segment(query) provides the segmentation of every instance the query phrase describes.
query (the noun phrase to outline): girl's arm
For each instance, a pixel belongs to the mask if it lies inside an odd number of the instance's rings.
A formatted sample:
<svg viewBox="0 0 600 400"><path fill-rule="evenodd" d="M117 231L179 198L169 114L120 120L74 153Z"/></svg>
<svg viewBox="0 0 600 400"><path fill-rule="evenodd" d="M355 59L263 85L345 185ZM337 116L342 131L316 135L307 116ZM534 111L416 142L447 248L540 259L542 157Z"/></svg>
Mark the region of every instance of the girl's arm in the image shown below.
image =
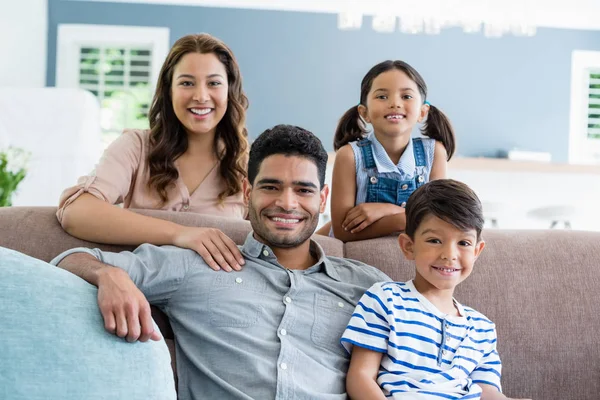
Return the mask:
<svg viewBox="0 0 600 400"><path fill-rule="evenodd" d="M405 225L404 209L393 204L381 203L364 203L355 207L356 191L356 175L354 154L350 145L346 145L337 152L333 170L332 179L331 213L334 236L343 241L354 241L374 238L389 235L404 229Z"/></svg>
<svg viewBox="0 0 600 400"><path fill-rule="evenodd" d="M443 179L447 177L447 152L443 144L439 141L435 141L434 150L434 158L432 166L430 173L430 181L438 179Z"/></svg>
<svg viewBox="0 0 600 400"><path fill-rule="evenodd" d="M377 383L376 379L379 369L383 353L378 352L357 346L353 346L349 369L346 380L346 387L348 394L352 400L358 400L362 399L371 400L386 399L381 389Z"/></svg>
<svg viewBox="0 0 600 400"><path fill-rule="evenodd" d="M187 227L172 222L138 214L103 201L88 193L83 193L64 209L61 222L63 229L68 233L78 238L99 243L137 245L144 243L159 245L173 245L191 249L199 253L211 268L216 270L223 269L230 272L232 268L238 271L245 262L235 243L220 230L211 228Z"/></svg>

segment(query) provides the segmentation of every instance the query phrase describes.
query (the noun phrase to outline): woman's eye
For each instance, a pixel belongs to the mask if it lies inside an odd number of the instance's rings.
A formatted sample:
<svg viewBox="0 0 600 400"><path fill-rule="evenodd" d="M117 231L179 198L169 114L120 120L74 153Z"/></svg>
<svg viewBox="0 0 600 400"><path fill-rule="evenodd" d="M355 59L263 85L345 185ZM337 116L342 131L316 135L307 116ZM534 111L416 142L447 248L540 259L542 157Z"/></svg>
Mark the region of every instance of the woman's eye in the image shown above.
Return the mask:
<svg viewBox="0 0 600 400"><path fill-rule="evenodd" d="M185 87L190 86L194 85L193 84L192 82L188 81L183 81L179 83L181 84L180 85Z"/></svg>
<svg viewBox="0 0 600 400"><path fill-rule="evenodd" d="M380 95L375 97L378 99L382 99L383 100L387 99L387 96L385 95Z"/></svg>
<svg viewBox="0 0 600 400"><path fill-rule="evenodd" d="M218 81L211 81L213 82L209 82L209 86L220 86L222 83Z"/></svg>
<svg viewBox="0 0 600 400"><path fill-rule="evenodd" d="M413 98L413 96L411 95L406 95L402 97L404 98L402 99L409 100Z"/></svg>

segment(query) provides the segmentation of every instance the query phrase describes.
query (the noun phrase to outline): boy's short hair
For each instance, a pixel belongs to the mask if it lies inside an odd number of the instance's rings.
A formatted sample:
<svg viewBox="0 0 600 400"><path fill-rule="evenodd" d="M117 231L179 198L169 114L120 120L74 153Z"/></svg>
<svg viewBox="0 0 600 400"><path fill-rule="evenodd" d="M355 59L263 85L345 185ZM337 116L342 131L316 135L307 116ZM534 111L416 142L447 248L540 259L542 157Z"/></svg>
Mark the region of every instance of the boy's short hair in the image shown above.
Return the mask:
<svg viewBox="0 0 600 400"><path fill-rule="evenodd" d="M484 222L481 202L473 190L463 183L452 179L439 179L427 183L415 190L408 199L406 207L406 227L405 232L412 240L416 231L426 216L432 215L443 220L463 231L475 229L477 233L477 241L480 240Z"/></svg>
<svg viewBox="0 0 600 400"><path fill-rule="evenodd" d="M250 150L248 165L248 179L251 185L253 185L261 164L264 159L270 156L279 154L287 156L300 156L308 159L316 164L318 171L320 186L321 190L325 183L325 178L328 155L321 142L314 134L309 131L299 127L290 125L277 125L272 128L265 130L253 143Z"/></svg>

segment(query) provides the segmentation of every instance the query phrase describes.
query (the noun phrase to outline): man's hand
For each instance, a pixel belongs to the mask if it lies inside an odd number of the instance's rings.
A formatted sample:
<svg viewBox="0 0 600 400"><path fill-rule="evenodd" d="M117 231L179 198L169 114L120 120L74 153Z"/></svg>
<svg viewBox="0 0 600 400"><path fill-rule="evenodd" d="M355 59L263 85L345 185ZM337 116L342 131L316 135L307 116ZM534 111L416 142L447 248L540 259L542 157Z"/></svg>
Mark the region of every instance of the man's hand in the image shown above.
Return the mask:
<svg viewBox="0 0 600 400"><path fill-rule="evenodd" d="M104 268L98 275L98 304L104 320L104 326L107 331L131 342L139 341L145 342L149 339L156 341L161 339L160 333L154 329L149 303L125 271L118 268Z"/></svg>
<svg viewBox="0 0 600 400"><path fill-rule="evenodd" d="M245 262L236 244L226 235L218 229L211 228L191 227L182 227L177 233L173 241L174 245L196 251L213 270L218 270L222 269L229 272L233 269L239 271Z"/></svg>
<svg viewBox="0 0 600 400"><path fill-rule="evenodd" d="M356 233L361 231L380 219L387 215L392 215L404 212L403 208L393 204L383 203L362 203L349 210L342 224L343 229L352 233Z"/></svg>

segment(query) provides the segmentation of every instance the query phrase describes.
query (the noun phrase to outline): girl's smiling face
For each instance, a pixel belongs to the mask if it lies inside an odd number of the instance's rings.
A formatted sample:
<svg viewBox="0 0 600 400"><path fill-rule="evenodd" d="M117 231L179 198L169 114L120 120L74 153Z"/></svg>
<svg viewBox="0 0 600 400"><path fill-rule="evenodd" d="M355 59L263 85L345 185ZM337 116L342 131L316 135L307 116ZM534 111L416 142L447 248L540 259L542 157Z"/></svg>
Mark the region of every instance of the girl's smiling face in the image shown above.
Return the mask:
<svg viewBox="0 0 600 400"><path fill-rule="evenodd" d="M371 124L376 134L389 136L409 135L416 124L424 119L427 114L429 107L423 104L423 100L416 83L404 72L398 69L394 68L380 74L374 79L366 99L366 105L359 105L359 113L366 122Z"/></svg>

